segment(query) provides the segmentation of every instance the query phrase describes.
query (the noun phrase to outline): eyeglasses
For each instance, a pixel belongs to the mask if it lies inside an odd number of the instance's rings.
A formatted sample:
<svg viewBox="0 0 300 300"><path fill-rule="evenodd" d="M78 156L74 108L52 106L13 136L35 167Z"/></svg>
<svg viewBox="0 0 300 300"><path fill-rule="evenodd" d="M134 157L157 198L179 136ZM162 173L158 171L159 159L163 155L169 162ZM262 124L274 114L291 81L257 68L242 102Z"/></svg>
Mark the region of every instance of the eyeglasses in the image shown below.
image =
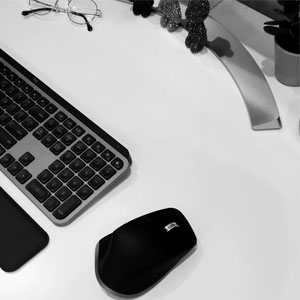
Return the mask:
<svg viewBox="0 0 300 300"><path fill-rule="evenodd" d="M102 17L102 13L100 9L98 9L97 3L93 0L64 0L66 1L58 0L47 0L43 1L39 0L29 0L29 10L22 11L22 15L25 16L32 14L38 17L52 16L54 14L61 12L66 13L71 21L76 24L82 25L86 25L89 32L93 30L91 23L98 17ZM65 1L65 6L58 5Z"/></svg>

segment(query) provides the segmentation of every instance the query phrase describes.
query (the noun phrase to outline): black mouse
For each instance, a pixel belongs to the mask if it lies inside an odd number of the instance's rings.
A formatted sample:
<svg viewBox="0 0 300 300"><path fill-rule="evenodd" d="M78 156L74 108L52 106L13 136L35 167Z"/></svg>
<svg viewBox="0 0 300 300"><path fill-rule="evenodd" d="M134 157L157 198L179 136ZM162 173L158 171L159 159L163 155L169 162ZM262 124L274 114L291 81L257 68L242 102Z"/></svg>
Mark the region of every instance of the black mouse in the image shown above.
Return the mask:
<svg viewBox="0 0 300 300"><path fill-rule="evenodd" d="M111 292L122 295L133 296L145 292L156 283L165 275L196 245L197 241L196 237L188 221L180 211L174 208L166 208L142 216L128 222L118 228L110 234L101 239L97 245L96 250L96 275L101 285L108 288Z"/></svg>

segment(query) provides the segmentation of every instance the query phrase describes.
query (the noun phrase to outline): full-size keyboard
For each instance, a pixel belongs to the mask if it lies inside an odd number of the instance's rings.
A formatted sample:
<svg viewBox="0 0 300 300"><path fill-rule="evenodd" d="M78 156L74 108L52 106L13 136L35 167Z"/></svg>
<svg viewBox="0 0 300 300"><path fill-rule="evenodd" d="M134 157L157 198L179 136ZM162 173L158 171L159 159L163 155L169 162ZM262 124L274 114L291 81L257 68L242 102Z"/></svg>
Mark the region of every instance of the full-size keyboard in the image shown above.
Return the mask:
<svg viewBox="0 0 300 300"><path fill-rule="evenodd" d="M96 200L100 198L122 180L127 177L130 171L131 160L128 150L27 70L6 53L0 49L0 169L51 221L60 226L66 225L85 210Z"/></svg>

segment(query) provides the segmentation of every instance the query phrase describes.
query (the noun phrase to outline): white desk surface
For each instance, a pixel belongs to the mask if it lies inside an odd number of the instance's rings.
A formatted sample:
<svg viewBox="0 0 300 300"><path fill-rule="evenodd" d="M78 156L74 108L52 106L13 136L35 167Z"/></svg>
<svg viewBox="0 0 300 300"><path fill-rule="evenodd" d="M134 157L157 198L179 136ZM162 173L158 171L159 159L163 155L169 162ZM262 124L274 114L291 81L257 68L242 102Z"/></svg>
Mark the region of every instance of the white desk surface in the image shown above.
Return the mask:
<svg viewBox="0 0 300 300"><path fill-rule="evenodd" d="M192 55L184 44L186 33L183 29L171 34L160 27L158 15L145 19L133 16L129 5L112 0L97 0L104 14L90 34L85 28L72 25L64 13L54 20L47 21L21 16L21 11L27 8L27 0L0 0L0 47L11 55L129 149L133 160L131 176L70 225L62 228L53 225L4 175L0 174L1 185L50 235L50 244L17 272L7 273L0 270L0 300L95 300L112 298L99 286L94 273L94 251L98 240L129 220L152 211L167 207L175 207L181 210L190 222L198 238L198 247L192 255L163 279L160 283L139 298L145 300L161 299L168 300L196 299L215 300L295 300L300 298L300 229L299 185L300 145L298 125L300 115L299 88L284 87L274 77L272 38L263 32L262 27L267 18L237 2L224 1L212 11L212 15L234 33L245 45L262 69L271 87L278 106L283 126L282 130L256 132L252 130L243 100L233 80L223 66L210 51L205 50L200 54Z"/></svg>

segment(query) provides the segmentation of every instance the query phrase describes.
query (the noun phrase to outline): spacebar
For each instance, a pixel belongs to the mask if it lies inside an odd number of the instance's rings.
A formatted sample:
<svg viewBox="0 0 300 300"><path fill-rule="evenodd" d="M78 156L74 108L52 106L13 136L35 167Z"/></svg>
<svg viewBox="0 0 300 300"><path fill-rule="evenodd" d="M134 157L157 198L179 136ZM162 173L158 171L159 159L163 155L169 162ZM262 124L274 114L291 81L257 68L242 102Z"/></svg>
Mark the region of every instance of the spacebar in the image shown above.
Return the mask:
<svg viewBox="0 0 300 300"><path fill-rule="evenodd" d="M4 129L1 126L0 128L0 144L6 148L7 149L11 148L15 143L16 145L16 140Z"/></svg>

